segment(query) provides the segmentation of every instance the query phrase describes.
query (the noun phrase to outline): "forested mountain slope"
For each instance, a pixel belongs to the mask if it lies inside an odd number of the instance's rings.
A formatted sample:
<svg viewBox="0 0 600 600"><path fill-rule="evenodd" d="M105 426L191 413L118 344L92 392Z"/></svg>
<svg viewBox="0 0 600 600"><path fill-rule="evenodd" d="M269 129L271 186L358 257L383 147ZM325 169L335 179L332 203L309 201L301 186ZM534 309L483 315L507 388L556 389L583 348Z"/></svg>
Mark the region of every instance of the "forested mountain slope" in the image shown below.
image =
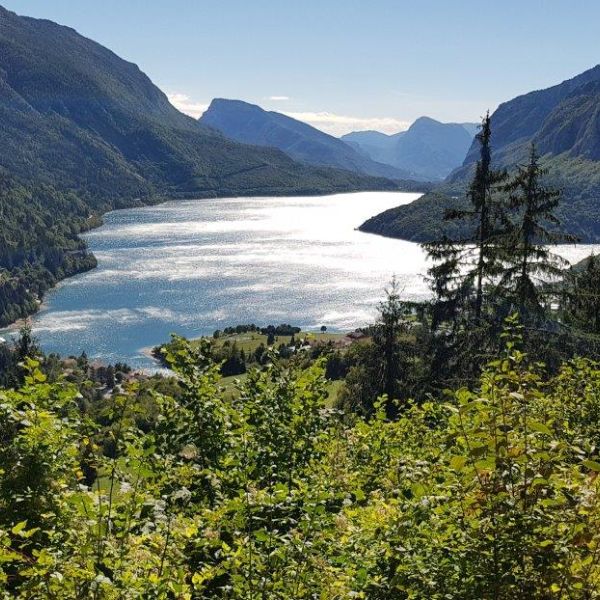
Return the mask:
<svg viewBox="0 0 600 600"><path fill-rule="evenodd" d="M396 184L384 178L374 178L337 169L320 168L298 163L279 150L238 144L176 110L164 95L139 68L73 30L49 21L21 17L0 7L0 160L2 224L0 239L0 326L30 313L37 305L38 296L60 278L93 266L94 262L76 236L82 229L98 222L98 216L105 210L155 201L162 197L276 194L315 194L370 189L398 189Z"/></svg>
<svg viewBox="0 0 600 600"><path fill-rule="evenodd" d="M232 142L175 109L164 95L137 66L121 59L109 50L67 28L48 21L21 17L0 8L0 116L3 126L0 132L0 164L18 177L80 191L102 203L160 193L214 194L289 193L296 190L319 192L370 187L391 187L386 182L361 179L352 174L311 169L296 163L275 149L253 148Z"/></svg>
<svg viewBox="0 0 600 600"><path fill-rule="evenodd" d="M595 242L600 240L600 65L551 88L523 95L501 105L491 116L493 160L497 167L505 167L510 170L524 161L531 143L535 144L548 171L547 182L563 190L563 201L558 214L566 230L583 241ZM396 208L375 217L363 225L363 230L402 238L423 241L436 237L444 230L443 215L446 209L460 203L477 159L477 146L473 144L462 167L450 175L441 187L410 205Z"/></svg>

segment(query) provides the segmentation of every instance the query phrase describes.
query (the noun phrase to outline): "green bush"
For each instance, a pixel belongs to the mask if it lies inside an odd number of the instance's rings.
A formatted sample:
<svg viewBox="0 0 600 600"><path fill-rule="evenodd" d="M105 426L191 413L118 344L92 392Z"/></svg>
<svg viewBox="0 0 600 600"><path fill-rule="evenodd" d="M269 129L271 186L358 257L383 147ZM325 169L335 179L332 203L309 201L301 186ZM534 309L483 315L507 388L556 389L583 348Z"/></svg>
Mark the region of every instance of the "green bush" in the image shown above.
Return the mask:
<svg viewBox="0 0 600 600"><path fill-rule="evenodd" d="M139 383L133 382L107 399L104 414L108 428L82 411L78 386L62 380L49 384L36 361L28 361L28 374L21 389L0 391L0 597L7 599L147 599L314 599L587 599L600 598L598 418L600 411L600 367L584 359L567 363L556 377L546 378L540 365L529 365L516 335L509 339L506 354L489 365L476 389L460 389L418 406L409 403L396 421L386 419L386 396L376 401L370 420L341 418L328 405L322 361L307 370L282 367L274 354L268 367L250 372L233 398L218 386L218 368L208 357L208 347L182 343L167 357L179 379L182 391L173 397L155 389L152 401L158 412L144 432L135 426ZM98 442L110 436L113 448L107 456Z"/></svg>

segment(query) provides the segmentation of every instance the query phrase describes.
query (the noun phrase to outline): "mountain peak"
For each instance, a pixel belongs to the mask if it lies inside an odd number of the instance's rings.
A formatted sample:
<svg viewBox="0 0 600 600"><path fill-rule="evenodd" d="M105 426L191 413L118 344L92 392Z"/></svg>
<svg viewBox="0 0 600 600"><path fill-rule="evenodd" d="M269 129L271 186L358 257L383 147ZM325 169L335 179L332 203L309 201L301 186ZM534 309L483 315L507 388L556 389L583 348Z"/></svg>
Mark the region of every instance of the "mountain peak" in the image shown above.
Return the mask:
<svg viewBox="0 0 600 600"><path fill-rule="evenodd" d="M208 109L200 119L200 123L217 130L227 137L242 143L278 148L296 160L313 165L334 167L365 174L398 179L411 179L411 174L389 165L379 163L362 154L345 142L307 124L280 113L265 110L259 106L239 100L216 98L211 103Z"/></svg>
<svg viewBox="0 0 600 600"><path fill-rule="evenodd" d="M462 163L473 138L474 126L470 124L444 123L427 116L421 116L412 123L408 130L391 135L373 131L355 132L346 135L341 138L373 159L411 172L428 180L441 180Z"/></svg>
<svg viewBox="0 0 600 600"><path fill-rule="evenodd" d="M242 100L217 97L213 99L209 105L208 110L220 110L230 108L238 110L253 110L259 112L267 112L259 106Z"/></svg>
<svg viewBox="0 0 600 600"><path fill-rule="evenodd" d="M426 116L421 116L415 120L412 124L409 129L416 127L422 126L439 125L444 125L444 124L430 117Z"/></svg>

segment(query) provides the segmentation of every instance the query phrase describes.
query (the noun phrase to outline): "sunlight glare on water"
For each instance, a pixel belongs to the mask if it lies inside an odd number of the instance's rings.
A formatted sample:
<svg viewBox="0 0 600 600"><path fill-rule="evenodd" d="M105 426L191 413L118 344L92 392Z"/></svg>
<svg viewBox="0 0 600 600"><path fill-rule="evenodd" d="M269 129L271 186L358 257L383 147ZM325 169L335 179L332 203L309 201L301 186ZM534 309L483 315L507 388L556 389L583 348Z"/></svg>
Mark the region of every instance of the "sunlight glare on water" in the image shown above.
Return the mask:
<svg viewBox="0 0 600 600"><path fill-rule="evenodd" d="M99 268L61 283L47 298L43 308L34 320L34 332L45 350L57 352L64 356L86 351L88 356L112 362L125 361L137 368L155 366L146 349L167 340L172 332L192 337L213 333L215 329L242 323L275 324L286 322L309 330L325 325L331 330L349 331L372 321L387 284L395 273L406 299L424 299L429 293L423 278L427 264L419 244L362 233L355 229L366 219L389 208L413 201L418 194L367 192L322 197L272 198L268 197L173 201L156 206L114 212L106 215L104 226L84 236L99 260ZM570 259L589 255L589 246L567 250Z"/></svg>

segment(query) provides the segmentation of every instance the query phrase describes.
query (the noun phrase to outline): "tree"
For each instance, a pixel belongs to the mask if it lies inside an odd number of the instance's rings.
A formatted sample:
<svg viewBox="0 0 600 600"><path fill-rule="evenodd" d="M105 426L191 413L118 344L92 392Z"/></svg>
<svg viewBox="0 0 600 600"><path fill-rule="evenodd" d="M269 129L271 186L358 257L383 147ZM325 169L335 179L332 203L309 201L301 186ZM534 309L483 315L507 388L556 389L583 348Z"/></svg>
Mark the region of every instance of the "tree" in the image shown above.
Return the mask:
<svg viewBox="0 0 600 600"><path fill-rule="evenodd" d="M429 273L436 298L433 313L433 327L444 321L451 321L456 325L459 318L468 318L471 312L475 324L480 324L483 316L485 286L501 273L501 250L507 221L504 207L494 196L494 191L507 177L506 171L492 169L491 154L491 126L489 112L482 121L481 129L476 138L480 147L480 157L477 163L475 173L466 195L470 206L467 210L460 209L448 210L445 216L446 220L464 220L475 221L469 233L460 239L452 240L445 236L439 240L422 245L434 263Z"/></svg>
<svg viewBox="0 0 600 600"><path fill-rule="evenodd" d="M539 156L533 143L530 150L528 165L520 165L515 175L505 188L509 195L510 207L518 214L511 227L510 242L507 246L506 263L500 284L505 296L514 299L523 319L526 315L543 314L540 286L562 274L566 261L552 253L547 244L573 240L573 238L560 233L556 228L560 223L554 212L560 203L561 194L559 190L544 186L541 180L547 171L540 165ZM554 231L548 228L554 225Z"/></svg>
<svg viewBox="0 0 600 600"><path fill-rule="evenodd" d="M322 326L321 326L320 330L322 334L326 333L327 329L328 328L324 325Z"/></svg>
<svg viewBox="0 0 600 600"><path fill-rule="evenodd" d="M600 335L600 262L596 256L592 255L585 262L584 266L580 269L574 268L566 283L563 304L566 322L589 333Z"/></svg>
<svg viewBox="0 0 600 600"><path fill-rule="evenodd" d="M108 365L105 372L105 383L107 387L107 388L112 389L114 388L116 384L115 375L115 370L113 366L112 365Z"/></svg>
<svg viewBox="0 0 600 600"><path fill-rule="evenodd" d="M33 335L31 326L27 324L20 328L18 337L14 343L14 351L19 362L23 361L27 358L35 358L41 353L36 339Z"/></svg>
<svg viewBox="0 0 600 600"><path fill-rule="evenodd" d="M375 346L379 348L382 359L382 375L383 391L388 397L389 402L397 397L397 383L401 375L400 354L399 336L404 327L404 317L406 317L406 309L400 298L397 280L393 278L390 287L385 291L387 299L379 305L379 319L375 329L374 342ZM391 409L388 408L388 415Z"/></svg>
<svg viewBox="0 0 600 600"><path fill-rule="evenodd" d="M355 362L347 376L345 391L342 395L342 405L356 408L369 415L374 412L374 403L378 396L385 394L387 398L386 413L388 418L396 418L398 410L395 401L400 400L403 381L406 377L405 368L406 358L401 338L406 329L406 318L410 313L410 307L401 300L397 281L394 277L386 292L386 299L379 304L379 317L372 329L372 344L360 346L352 354Z"/></svg>
<svg viewBox="0 0 600 600"><path fill-rule="evenodd" d="M481 319L483 304L483 292L484 280L487 275L497 275L497 242L503 231L498 229L498 225L502 226L504 217L501 205L493 199L492 194L494 186L505 180L507 176L506 171L496 171L491 168L491 120L488 112L483 120L481 130L476 137L480 145L480 159L477 164L474 178L469 189L468 196L473 206L473 210L465 215L476 217L478 222L477 227L476 298L475 303L475 318L478 323ZM458 212L457 217L462 216Z"/></svg>

